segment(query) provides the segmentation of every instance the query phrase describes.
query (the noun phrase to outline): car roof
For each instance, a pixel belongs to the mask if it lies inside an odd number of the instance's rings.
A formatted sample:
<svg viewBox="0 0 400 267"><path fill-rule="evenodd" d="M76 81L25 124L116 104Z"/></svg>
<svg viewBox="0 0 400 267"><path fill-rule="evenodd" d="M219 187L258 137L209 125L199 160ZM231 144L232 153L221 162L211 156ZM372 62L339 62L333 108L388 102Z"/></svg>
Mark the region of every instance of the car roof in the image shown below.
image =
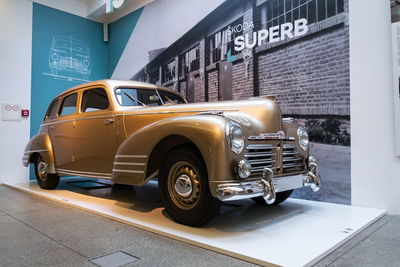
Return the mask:
<svg viewBox="0 0 400 267"><path fill-rule="evenodd" d="M136 81L120 80L104 79L106 80L99 80L79 85L69 89L61 93L54 98L56 98L73 92L88 87L99 86L103 86L111 88L122 87L130 87L143 88L153 90L161 90L169 92L173 94L181 96L180 94L165 87L148 83Z"/></svg>

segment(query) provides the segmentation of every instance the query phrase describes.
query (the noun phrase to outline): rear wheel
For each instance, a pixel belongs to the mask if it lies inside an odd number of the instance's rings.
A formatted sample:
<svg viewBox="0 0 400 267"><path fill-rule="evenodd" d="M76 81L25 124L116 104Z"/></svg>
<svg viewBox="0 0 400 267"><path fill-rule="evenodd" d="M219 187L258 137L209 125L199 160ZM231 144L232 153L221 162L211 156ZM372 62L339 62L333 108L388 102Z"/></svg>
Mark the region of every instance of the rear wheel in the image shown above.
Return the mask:
<svg viewBox="0 0 400 267"><path fill-rule="evenodd" d="M292 194L293 190L287 190L289 191L285 191L276 193L276 199L274 203L271 204L273 205L277 205L283 202ZM266 204L266 202L263 197L255 197L251 199L253 200L253 201L260 204Z"/></svg>
<svg viewBox="0 0 400 267"><path fill-rule="evenodd" d="M159 188L162 202L170 216L177 222L191 226L201 226L208 222L217 212L220 205L220 201L211 195L209 188L207 172L204 164L200 156L196 153L189 149L180 148L173 150L167 154L166 159L160 171Z"/></svg>
<svg viewBox="0 0 400 267"><path fill-rule="evenodd" d="M39 185L42 189L53 189L58 185L60 177L56 174L51 174L47 172L48 164L49 163L46 163L41 155L39 155L35 163L35 172L37 181Z"/></svg>

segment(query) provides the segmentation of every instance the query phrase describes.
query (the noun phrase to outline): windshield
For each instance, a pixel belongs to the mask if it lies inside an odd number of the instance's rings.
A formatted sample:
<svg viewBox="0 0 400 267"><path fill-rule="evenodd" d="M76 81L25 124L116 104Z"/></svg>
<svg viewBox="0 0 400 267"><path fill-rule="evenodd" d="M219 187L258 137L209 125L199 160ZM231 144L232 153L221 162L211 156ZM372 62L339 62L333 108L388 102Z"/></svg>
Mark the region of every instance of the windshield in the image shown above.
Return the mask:
<svg viewBox="0 0 400 267"><path fill-rule="evenodd" d="M122 106L158 106L162 105L183 104L187 102L184 99L178 95L162 91L147 89L125 88L119 88L115 90L115 95L119 104Z"/></svg>

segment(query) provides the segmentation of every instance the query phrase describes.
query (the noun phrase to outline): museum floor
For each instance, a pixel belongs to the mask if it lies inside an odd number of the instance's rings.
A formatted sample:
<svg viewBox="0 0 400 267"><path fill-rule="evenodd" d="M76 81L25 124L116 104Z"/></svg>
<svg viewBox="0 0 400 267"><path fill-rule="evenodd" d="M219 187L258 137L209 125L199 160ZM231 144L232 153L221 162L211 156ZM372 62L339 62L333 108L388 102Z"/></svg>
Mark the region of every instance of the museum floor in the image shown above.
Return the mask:
<svg viewBox="0 0 400 267"><path fill-rule="evenodd" d="M137 257L136 261L124 266L251 266L252 264L191 245L142 230L90 213L5 187L0 185L0 266L94 266L90 260L119 251ZM320 266L398 266L400 262L400 216L394 216L386 215L315 265Z"/></svg>

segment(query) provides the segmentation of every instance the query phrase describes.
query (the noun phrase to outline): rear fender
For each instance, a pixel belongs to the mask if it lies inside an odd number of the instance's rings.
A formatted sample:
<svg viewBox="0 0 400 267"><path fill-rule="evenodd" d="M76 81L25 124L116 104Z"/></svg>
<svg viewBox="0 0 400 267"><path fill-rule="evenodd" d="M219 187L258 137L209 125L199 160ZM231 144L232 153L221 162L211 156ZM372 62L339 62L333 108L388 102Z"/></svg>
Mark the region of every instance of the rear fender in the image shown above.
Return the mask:
<svg viewBox="0 0 400 267"><path fill-rule="evenodd" d="M56 173L56 170L52 145L49 137L47 133L42 132L31 138L31 139L25 148L23 159L23 164L26 168L30 163L34 163L38 155L41 155L46 163L48 163L47 172L50 173Z"/></svg>

